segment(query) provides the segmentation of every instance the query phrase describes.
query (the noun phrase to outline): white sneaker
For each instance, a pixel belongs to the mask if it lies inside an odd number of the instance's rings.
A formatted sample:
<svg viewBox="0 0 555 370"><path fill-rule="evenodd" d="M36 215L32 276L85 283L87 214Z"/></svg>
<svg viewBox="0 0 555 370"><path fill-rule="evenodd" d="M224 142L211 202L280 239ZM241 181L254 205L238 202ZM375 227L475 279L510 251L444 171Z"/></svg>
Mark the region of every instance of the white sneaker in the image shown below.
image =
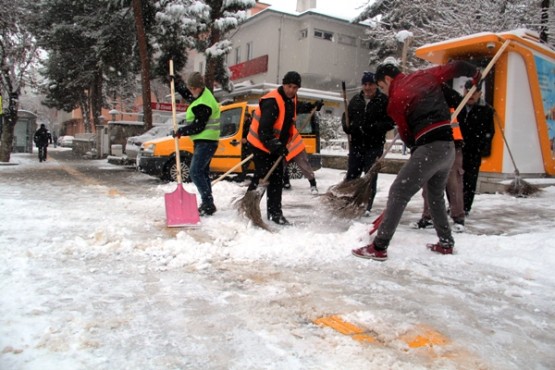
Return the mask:
<svg viewBox="0 0 555 370"><path fill-rule="evenodd" d="M371 211L367 210L366 210L363 215L365 217L370 217L371 215Z"/></svg>
<svg viewBox="0 0 555 370"><path fill-rule="evenodd" d="M457 223L454 223L452 228L453 232L458 233L463 233L465 230L465 226L461 224Z"/></svg>
<svg viewBox="0 0 555 370"><path fill-rule="evenodd" d="M311 194L315 195L319 194L318 190L316 186L311 186L310 189Z"/></svg>

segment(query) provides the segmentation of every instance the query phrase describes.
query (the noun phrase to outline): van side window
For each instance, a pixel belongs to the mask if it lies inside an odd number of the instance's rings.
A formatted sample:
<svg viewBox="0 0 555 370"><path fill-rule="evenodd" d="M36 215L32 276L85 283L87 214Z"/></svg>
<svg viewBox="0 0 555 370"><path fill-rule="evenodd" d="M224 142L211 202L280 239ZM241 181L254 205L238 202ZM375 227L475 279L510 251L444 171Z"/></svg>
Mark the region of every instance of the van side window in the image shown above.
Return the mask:
<svg viewBox="0 0 555 370"><path fill-rule="evenodd" d="M240 108L236 108L234 109L230 109L225 111L221 113L220 120L221 130L220 135L221 137L234 136L238 132L240 119L241 119L242 109Z"/></svg>

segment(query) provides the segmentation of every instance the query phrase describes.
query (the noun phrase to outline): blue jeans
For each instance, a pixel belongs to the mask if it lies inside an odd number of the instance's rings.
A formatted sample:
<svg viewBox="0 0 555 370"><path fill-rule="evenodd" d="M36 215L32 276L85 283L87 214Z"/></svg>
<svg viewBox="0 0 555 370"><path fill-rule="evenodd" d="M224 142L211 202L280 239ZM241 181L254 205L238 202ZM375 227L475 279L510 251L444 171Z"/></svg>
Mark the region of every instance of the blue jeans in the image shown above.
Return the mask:
<svg viewBox="0 0 555 370"><path fill-rule="evenodd" d="M210 175L210 163L215 153L219 143L215 141L198 140L194 142L194 151L190 167L190 176L200 194L202 204L212 205L214 201L212 194Z"/></svg>

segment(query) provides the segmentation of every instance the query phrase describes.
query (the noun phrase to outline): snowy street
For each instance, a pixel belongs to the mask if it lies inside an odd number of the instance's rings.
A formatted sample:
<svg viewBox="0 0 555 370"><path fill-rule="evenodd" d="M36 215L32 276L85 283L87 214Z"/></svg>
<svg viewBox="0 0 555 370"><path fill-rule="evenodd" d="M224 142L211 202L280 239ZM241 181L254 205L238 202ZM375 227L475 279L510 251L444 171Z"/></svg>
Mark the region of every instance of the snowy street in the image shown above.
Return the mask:
<svg viewBox="0 0 555 370"><path fill-rule="evenodd" d="M307 179L292 180L292 189L283 193L283 213L294 225L269 232L252 226L230 205L233 198L242 196L248 189L235 182L221 181L213 189L218 211L195 229L166 229L164 195L176 189L176 183L164 183L128 167L108 164L106 160L81 160L63 148L49 148L49 159L40 164L35 154L12 154L11 164L0 167L0 369L36 370L115 369L365 369L554 369L555 360L555 237L555 187L549 187L533 198L516 198L506 194L479 194L466 224L466 233L455 234L456 255L444 256L427 252L425 244L438 241L434 229L414 230L408 224L419 219L423 201L419 193L410 202L388 251L389 259L383 262L361 260L352 256L350 250L369 243L369 224L384 209L393 175L380 174L373 215L352 220L335 217L320 199L310 194ZM343 172L325 168L315 172L321 194L342 179ZM262 216L266 218L264 197L261 202ZM195 194L193 183L184 187Z"/></svg>

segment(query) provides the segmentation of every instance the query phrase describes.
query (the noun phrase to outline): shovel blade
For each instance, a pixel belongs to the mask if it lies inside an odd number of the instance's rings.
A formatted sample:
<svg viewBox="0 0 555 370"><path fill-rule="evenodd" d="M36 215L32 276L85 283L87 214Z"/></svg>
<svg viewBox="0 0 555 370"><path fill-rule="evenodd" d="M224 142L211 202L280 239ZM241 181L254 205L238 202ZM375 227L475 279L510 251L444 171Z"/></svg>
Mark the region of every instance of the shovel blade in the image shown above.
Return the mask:
<svg viewBox="0 0 555 370"><path fill-rule="evenodd" d="M165 194L166 221L167 227L178 227L195 226L200 224L200 218L198 210L196 196L193 194L189 193L183 188L182 184L178 184L177 188L174 192Z"/></svg>

